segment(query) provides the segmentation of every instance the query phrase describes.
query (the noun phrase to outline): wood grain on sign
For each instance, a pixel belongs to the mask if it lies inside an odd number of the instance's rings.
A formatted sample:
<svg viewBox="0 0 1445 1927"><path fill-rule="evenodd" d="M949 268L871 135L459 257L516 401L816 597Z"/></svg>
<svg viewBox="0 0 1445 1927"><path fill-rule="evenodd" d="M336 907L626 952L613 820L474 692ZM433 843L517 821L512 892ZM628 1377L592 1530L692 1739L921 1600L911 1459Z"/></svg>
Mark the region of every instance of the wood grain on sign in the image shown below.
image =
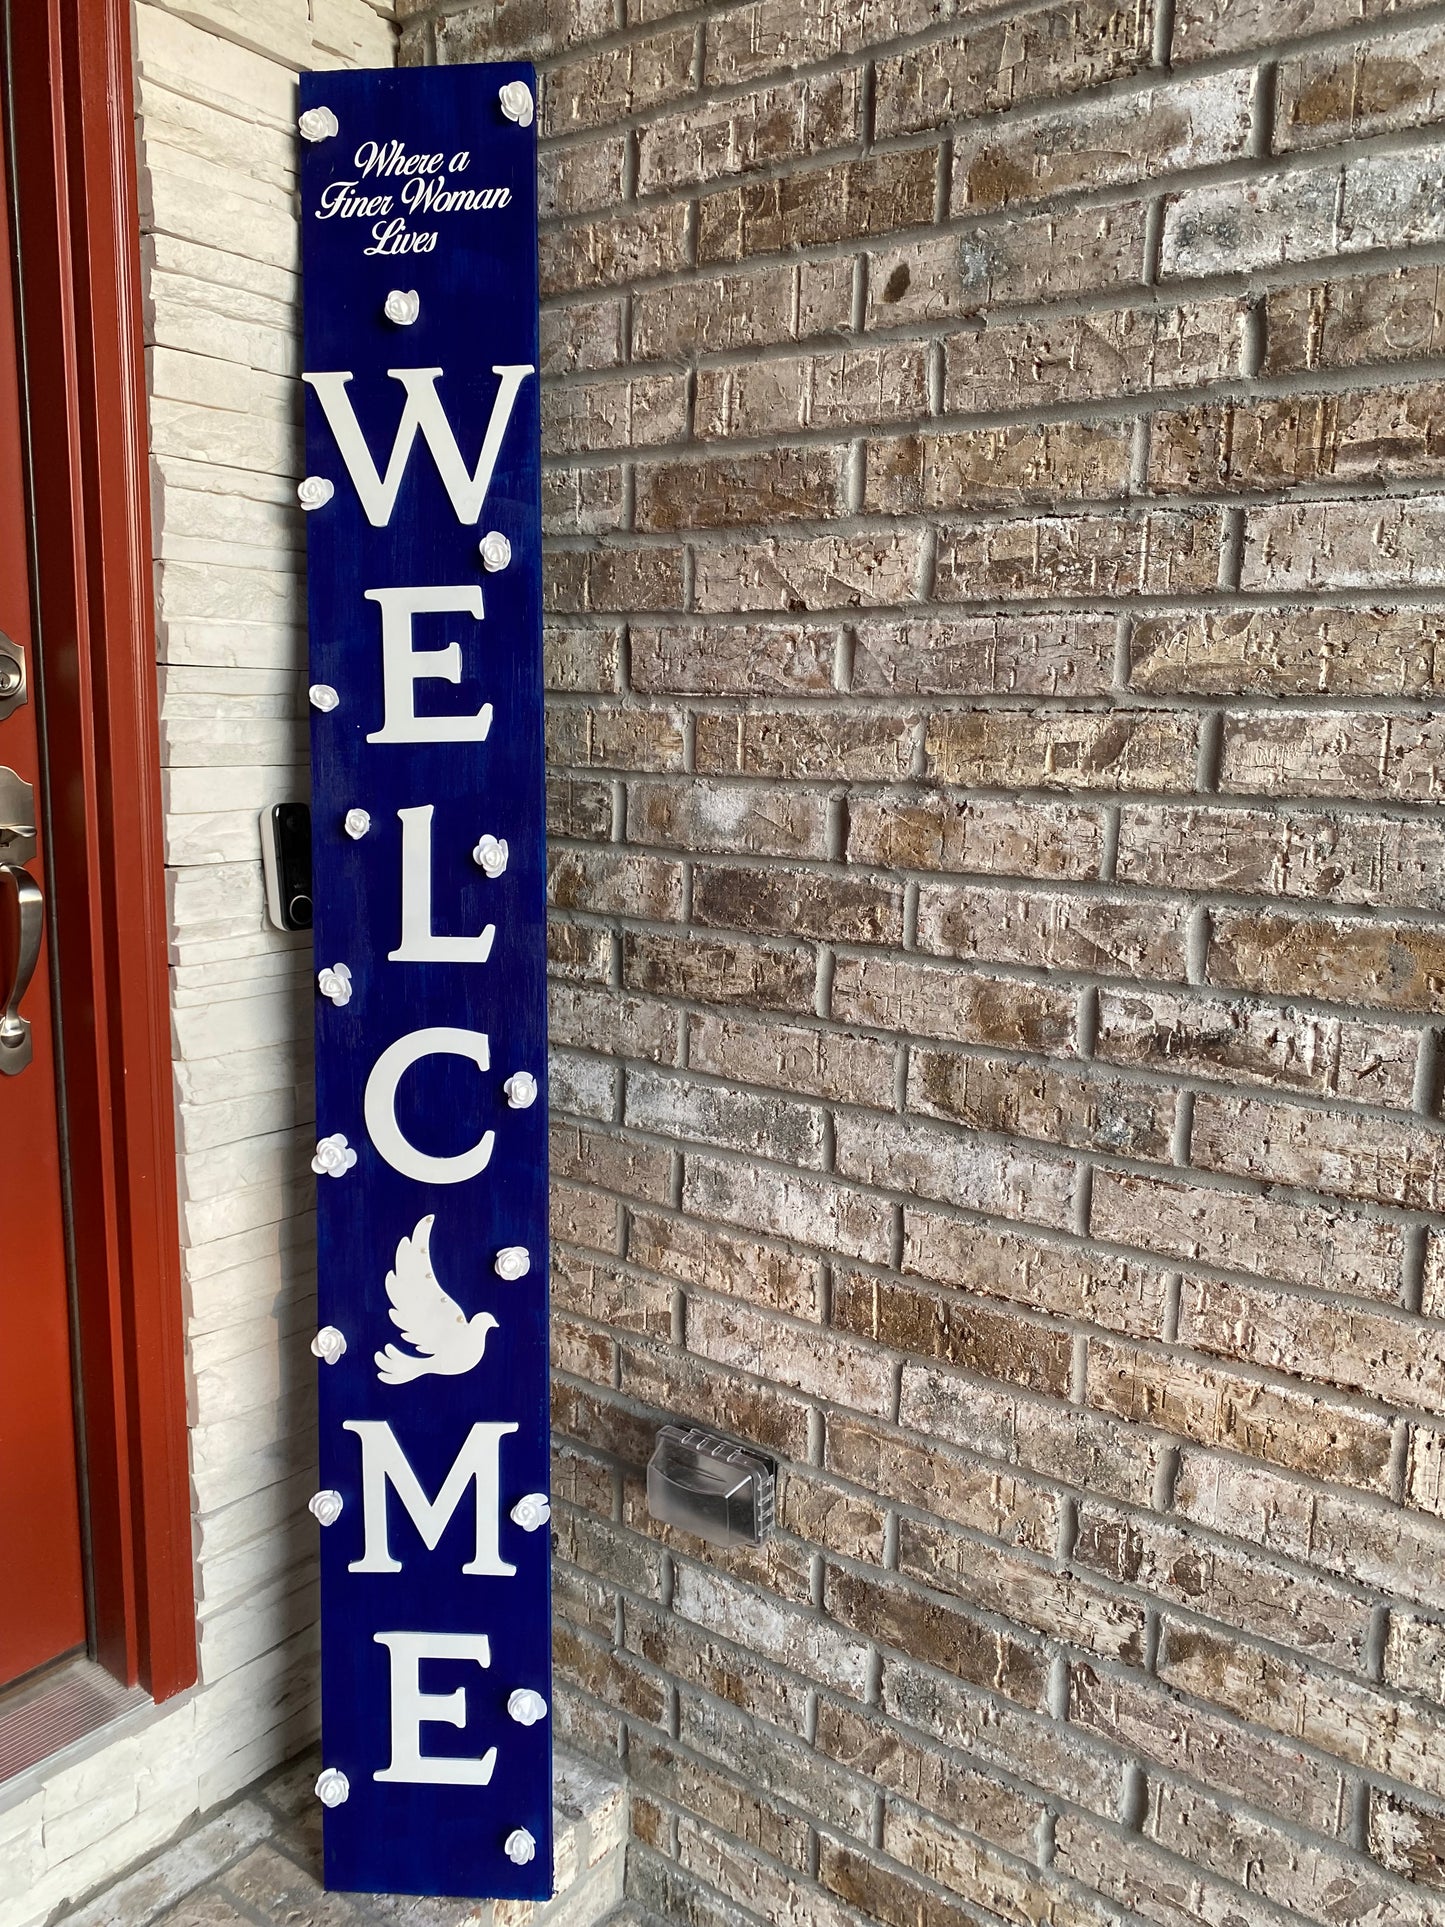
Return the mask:
<svg viewBox="0 0 1445 1927"><path fill-rule="evenodd" d="M315 914L320 1354L323 1748L327 1884L344 1889L535 1899L551 1893L544 828L534 73L510 64L303 76L301 98L308 542Z"/></svg>

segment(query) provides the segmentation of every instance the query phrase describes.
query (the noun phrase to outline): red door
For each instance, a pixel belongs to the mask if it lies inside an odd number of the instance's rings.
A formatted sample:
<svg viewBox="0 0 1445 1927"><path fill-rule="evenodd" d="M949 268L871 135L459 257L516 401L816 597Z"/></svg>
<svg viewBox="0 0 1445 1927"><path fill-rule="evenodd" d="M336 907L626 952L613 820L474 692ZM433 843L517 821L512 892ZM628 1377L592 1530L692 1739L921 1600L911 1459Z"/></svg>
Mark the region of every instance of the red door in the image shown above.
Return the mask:
<svg viewBox="0 0 1445 1927"><path fill-rule="evenodd" d="M8 194L0 156L0 549L0 1131L0 1333L0 1616L0 1686L86 1644L86 1629L54 1039L43 899L43 826L37 823L41 778L30 598Z"/></svg>

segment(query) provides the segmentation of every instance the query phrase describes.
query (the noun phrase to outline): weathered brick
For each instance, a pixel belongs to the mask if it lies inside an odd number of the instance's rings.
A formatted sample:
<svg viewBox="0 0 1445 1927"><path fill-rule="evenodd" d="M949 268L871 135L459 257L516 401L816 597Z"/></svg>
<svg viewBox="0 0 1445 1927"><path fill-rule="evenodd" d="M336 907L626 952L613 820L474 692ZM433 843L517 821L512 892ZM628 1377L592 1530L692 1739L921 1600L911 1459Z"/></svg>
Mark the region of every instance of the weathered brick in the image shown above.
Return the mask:
<svg viewBox="0 0 1445 1927"><path fill-rule="evenodd" d="M972 1374L1058 1395L1068 1391L1073 1343L1067 1333L1012 1314L980 1307L972 1301L847 1271L835 1278L832 1318L833 1327L916 1357L938 1359Z"/></svg>
<svg viewBox="0 0 1445 1927"><path fill-rule="evenodd" d="M786 1226L789 1237L800 1243L878 1263L888 1261L889 1225L869 1194L824 1178L762 1169L756 1166L690 1155L685 1164L683 1209L767 1234Z"/></svg>
<svg viewBox="0 0 1445 1927"><path fill-rule="evenodd" d="M1114 1827L1102 1826L1082 1815L1062 1815L1055 1831L1055 1865L1061 1873L1085 1884L1125 1909L1163 1927L1193 1927L1200 1921L1223 1927L1290 1927L1290 1918L1259 1898L1244 1899L1235 1884L1211 1880L1180 1859Z"/></svg>
<svg viewBox="0 0 1445 1927"><path fill-rule="evenodd" d="M1168 1298L1168 1276L1158 1267L911 1209L905 1211L902 1270L966 1291L1008 1299L1037 1311L1073 1318L1133 1336L1162 1337Z"/></svg>
<svg viewBox="0 0 1445 1927"><path fill-rule="evenodd" d="M672 1324L672 1288L626 1274L616 1263L569 1252L565 1246L553 1244L551 1284L555 1305L607 1326L611 1332L633 1332L668 1339ZM604 1376L611 1382L611 1346ZM581 1372L577 1375L596 1378L597 1372Z"/></svg>
<svg viewBox="0 0 1445 1927"><path fill-rule="evenodd" d="M558 1671L582 1690L637 1719L659 1726L665 1722L667 1705L666 1683L637 1666L630 1658L574 1632L564 1623L554 1623L553 1654Z"/></svg>
<svg viewBox="0 0 1445 1927"><path fill-rule="evenodd" d="M941 602L1059 596L1112 597L1134 593L1164 594L1213 589L1218 577L1221 524L1217 511L1158 511L1146 514L1050 515L947 527L939 534L934 593Z"/></svg>
<svg viewBox="0 0 1445 1927"><path fill-rule="evenodd" d="M547 941L548 970L554 975L578 981L605 982L609 973L612 947L610 932L600 928L589 928L564 921L554 915L548 918Z"/></svg>
<svg viewBox="0 0 1445 1927"><path fill-rule="evenodd" d="M992 305L1143 284L1145 204L1139 201L1023 217L876 250L868 255L867 327L878 330L973 315Z"/></svg>
<svg viewBox="0 0 1445 1927"><path fill-rule="evenodd" d="M1228 73L1162 85L1145 92L1118 96L1053 112L1012 116L1000 125L967 130L954 137L951 211L957 214L970 207L986 209L1048 197L1085 184L1092 188L1130 183L1233 159L1244 152L1250 125L1248 73Z"/></svg>
<svg viewBox="0 0 1445 1927"><path fill-rule="evenodd" d="M1445 840L1432 824L1415 819L1144 805L1122 811L1116 875L1120 882L1169 885L1186 864L1194 889L1382 907L1435 909L1445 905ZM1226 732L1227 788L1306 795L1373 783L1385 790L1423 788L1431 781L1432 764L1419 753L1419 733L1402 724L1393 743L1387 726L1374 725L1381 756L1373 771L1363 765L1363 731L1332 732L1312 717L1295 717L1296 738L1264 721ZM1305 749L1324 747L1324 755L1338 750L1340 768L1327 776L1321 763L1313 787L1303 767Z"/></svg>
<svg viewBox="0 0 1445 1927"><path fill-rule="evenodd" d="M554 691L600 693L616 693L620 687L620 658L622 631L618 625L584 626L573 623L547 622L543 629L544 670L547 689Z"/></svg>
<svg viewBox="0 0 1445 1927"><path fill-rule="evenodd" d="M682 866L651 857L591 847L553 847L548 854L548 900L559 909L674 921L680 916L682 900Z"/></svg>
<svg viewBox="0 0 1445 1927"><path fill-rule="evenodd" d="M634 1210L629 1217L627 1248L629 1262L675 1279L776 1308L797 1317L819 1319L822 1309L821 1286L816 1262L771 1246L726 1235L713 1226L698 1225L681 1218Z"/></svg>
<svg viewBox="0 0 1445 1927"><path fill-rule="evenodd" d="M1438 932L1424 926L1343 920L1320 920L1229 910L1214 912L1207 968L1210 982L1272 995L1317 997L1330 1001L1410 1011L1445 1011L1445 944Z"/></svg>
<svg viewBox="0 0 1445 1927"><path fill-rule="evenodd" d="M826 852L826 799L800 791L782 792L753 784L688 781L684 783L638 782L628 785L627 834L634 842L680 848L696 852L747 852L760 855L823 856Z"/></svg>
<svg viewBox="0 0 1445 1927"><path fill-rule="evenodd" d="M1445 623L1435 612L1420 610L1322 608L1317 610L1244 611L1147 617L1133 624L1128 642L1131 686L1150 694L1248 695L1429 696L1445 687Z"/></svg>
<svg viewBox="0 0 1445 1927"><path fill-rule="evenodd" d="M1386 18L1410 11L1428 0L1183 0L1176 15L1172 54L1176 61L1192 60L1358 25L1362 21Z"/></svg>
<svg viewBox="0 0 1445 1927"><path fill-rule="evenodd" d="M1077 1663L1070 1670L1069 1717L1071 1724L1157 1764L1328 1836L1343 1833L1348 1820L1349 1789L1341 1772L1279 1741L1263 1737L1228 1718L1176 1696L1152 1682L1105 1673L1086 1663ZM1217 1560L1230 1561L1230 1553L1182 1551L1178 1571L1189 1586L1191 1563L1203 1579ZM1126 1557L1131 1564L1134 1554L1131 1544ZM1289 1581L1282 1570L1281 1588Z"/></svg>
<svg viewBox="0 0 1445 1927"><path fill-rule="evenodd" d="M549 454L661 444L685 438L687 430L687 378L676 374L656 374L588 383L570 382L544 387L542 414L544 442Z"/></svg>
<svg viewBox="0 0 1445 1927"><path fill-rule="evenodd" d="M973 789L1060 788L1074 790L1168 790L1193 788L1198 757L1198 723L1188 714L1128 709L1105 711L1010 710L991 708L931 715L924 740L929 774L943 782Z"/></svg>
<svg viewBox="0 0 1445 1927"><path fill-rule="evenodd" d="M928 222L932 220L938 159L934 149L882 151L868 159L848 161L711 193L699 203L697 243L699 262L706 264L734 262L753 255L840 240Z"/></svg>
<svg viewBox="0 0 1445 1927"><path fill-rule="evenodd" d="M1256 1544L1298 1562L1431 1607L1438 1605L1438 1570L1445 1548L1445 1525L1386 1503L1306 1485L1290 1475L1185 1448L1174 1493L1174 1511L1203 1528Z"/></svg>
<svg viewBox="0 0 1445 1927"><path fill-rule="evenodd" d="M1307 1299L1291 1294L1186 1278L1181 1295L1178 1341L1204 1352L1252 1363L1299 1378L1358 1391L1390 1405L1438 1411L1445 1384L1445 1360L1440 1356L1440 1329L1406 1314Z"/></svg>
<svg viewBox="0 0 1445 1927"><path fill-rule="evenodd" d="M1267 593L1318 588L1371 590L1390 586L1432 588L1445 584L1445 567L1440 544L1445 524L1445 497L1425 495L1413 500L1364 502L1330 502L1272 505L1250 510L1246 523L1240 585L1246 590Z"/></svg>
<svg viewBox="0 0 1445 1927"><path fill-rule="evenodd" d="M906 776L910 768L915 727L910 716L882 716L815 707L805 711L767 709L754 705L745 712L701 715L696 721L695 760L699 772L740 774L790 779L865 780Z"/></svg>
<svg viewBox="0 0 1445 1927"><path fill-rule="evenodd" d="M689 1351L793 1388L809 1396L877 1415L886 1415L892 1403L893 1362L869 1344L850 1344L846 1339L790 1325L750 1305L724 1303L690 1295L687 1306L686 1339Z"/></svg>
<svg viewBox="0 0 1445 1927"><path fill-rule="evenodd" d="M623 1601L623 1639L628 1648L669 1673L674 1679L699 1686L720 1700L799 1730L803 1727L807 1690L803 1683L742 1647L717 1639L704 1628L629 1598Z"/></svg>
<svg viewBox="0 0 1445 1927"><path fill-rule="evenodd" d="M818 1107L706 1084L672 1073L631 1068L627 1075L623 1120L626 1126L678 1141L716 1145L804 1166L818 1167L822 1162L823 1114Z"/></svg>
<svg viewBox="0 0 1445 1927"><path fill-rule="evenodd" d="M726 1411L731 1434L788 1457L801 1457L805 1453L808 1428L808 1406L786 1392L756 1382L725 1367L677 1351L667 1345L628 1340L619 1347L619 1386L625 1396L662 1414Z"/></svg>
<svg viewBox="0 0 1445 1927"><path fill-rule="evenodd" d="M1439 1126L1385 1122L1354 1112L1320 1111L1248 1097L1201 1094L1195 1104L1190 1156L1199 1166L1329 1194L1423 1211L1439 1211L1445 1191L1445 1132Z"/></svg>
<svg viewBox="0 0 1445 1927"><path fill-rule="evenodd" d="M1204 403L1153 418L1147 480L1155 492L1215 492L1221 489L1276 490L1312 483L1370 485L1387 478L1432 478L1445 472L1445 440L1438 426L1445 385L1422 382L1408 387L1319 396L1293 396L1256 402Z"/></svg>
<svg viewBox="0 0 1445 1927"><path fill-rule="evenodd" d="M546 720L548 756L554 765L662 770L681 768L684 750L684 727L681 713L672 709L597 702L589 705L551 705Z"/></svg>
<svg viewBox="0 0 1445 1927"><path fill-rule="evenodd" d="M899 944L903 934L903 889L819 872L708 865L695 869L692 912L696 924L821 939L830 942Z"/></svg>
<svg viewBox="0 0 1445 1927"><path fill-rule="evenodd" d="M691 1013L686 1021L689 1067L825 1099L887 1106L892 1102L896 1051L893 1044L829 1030L753 1020L735 1013Z"/></svg>
<svg viewBox="0 0 1445 1927"><path fill-rule="evenodd" d="M894 695L996 695L1064 697L1104 694L1111 688L1116 624L1112 616L1079 615L987 615L888 621L867 618L856 625L851 687L858 692Z"/></svg>
<svg viewBox="0 0 1445 1927"><path fill-rule="evenodd" d="M698 438L749 437L843 428L853 425L911 418L927 410L927 347L921 344L901 344L783 359L758 360L698 371L694 423Z"/></svg>
<svg viewBox="0 0 1445 1927"><path fill-rule="evenodd" d="M635 624L630 627L631 685L640 692L677 695L830 694L834 686L834 666L841 637L837 627L798 625L772 627L755 624L649 625Z"/></svg>
<svg viewBox="0 0 1445 1927"><path fill-rule="evenodd" d="M612 991L553 984L549 989L548 1005L550 1034L554 1043L567 1043L590 1050L669 1063L675 1058L680 1025L677 1012L667 1007Z"/></svg>
<svg viewBox="0 0 1445 1927"><path fill-rule="evenodd" d="M1445 71L1445 36L1436 25L1352 45L1304 52L1282 61L1278 70L1274 136L1275 149L1310 148L1438 122L1445 112L1441 97Z"/></svg>
<svg viewBox="0 0 1445 1927"><path fill-rule="evenodd" d="M922 1366L904 1366L898 1422L925 1437L945 1439L989 1459L998 1460L1063 1483L1137 1503L1148 1503L1163 1448L1157 1437L1094 1412L1079 1410L1024 1393L982 1386L953 1372Z"/></svg>
<svg viewBox="0 0 1445 1927"><path fill-rule="evenodd" d="M863 509L880 514L911 514L935 510L1035 502L1043 506L1076 500L1109 500L1127 493L1132 463L1133 425L1064 423L1040 426L1029 424L964 431L945 435L907 435L868 442Z"/></svg>
<svg viewBox="0 0 1445 1927"><path fill-rule="evenodd" d="M670 1188L671 1154L664 1148L633 1142L612 1133L571 1126L554 1128L549 1139L551 1165L556 1174L618 1192L626 1196L656 1202L666 1199Z"/></svg>
<svg viewBox="0 0 1445 1927"><path fill-rule="evenodd" d="M1391 1611L1382 1663L1382 1683L1399 1690L1421 1695L1438 1705L1445 1705L1445 1621L1396 1609Z"/></svg>
<svg viewBox="0 0 1445 1927"><path fill-rule="evenodd" d="M910 1054L907 1100L910 1110L999 1134L1155 1160L1169 1157L1175 1109L1173 1093L1074 1072L1020 1066L1010 1060L992 1060L950 1051L914 1050Z"/></svg>
<svg viewBox="0 0 1445 1927"><path fill-rule="evenodd" d="M1363 1671L1371 1617L1370 1603L1345 1587L1237 1548L1201 1542L1186 1526L1089 1502L1081 1508L1070 1563L1120 1584L1129 1586L1347 1670ZM1317 1795L1323 1791L1328 1804L1313 1816L1333 1832L1344 1822L1339 1774L1310 1768L1298 1777ZM1101 1683L1095 1678L1084 1685L1098 1693ZM1270 1746L1266 1754L1278 1758L1279 1750Z"/></svg>
<svg viewBox="0 0 1445 1927"><path fill-rule="evenodd" d="M639 110L656 107L688 95L693 87L694 32L690 26L666 29L640 39L622 42L553 67L548 73L542 103L541 132L549 137L579 127L609 126Z"/></svg>
<svg viewBox="0 0 1445 1927"><path fill-rule="evenodd" d="M436 22L438 60L443 64L489 59L519 58L552 52L609 31L613 23L612 9L602 0L529 0L474 0L473 4ZM401 18L421 12L429 0L402 0L396 11Z"/></svg>
<svg viewBox="0 0 1445 1927"><path fill-rule="evenodd" d="M628 933L623 940L623 982L628 989L659 995L727 1004L741 1003L772 1009L812 1011L816 968L812 951L796 947L783 948L739 941L712 941L658 934Z"/></svg>
<svg viewBox="0 0 1445 1927"><path fill-rule="evenodd" d="M1222 788L1276 795L1327 795L1376 798L1405 802L1433 802L1445 791L1445 715L1375 717L1327 710L1311 713L1240 714L1226 719L1220 780Z"/></svg>
<svg viewBox="0 0 1445 1927"><path fill-rule="evenodd" d="M871 534L730 541L724 549L697 549L695 561L695 606L703 612L843 610L910 602L916 599L925 538L916 530L894 530L885 525Z"/></svg>
<svg viewBox="0 0 1445 1927"><path fill-rule="evenodd" d="M1279 263L1429 244L1445 235L1445 215L1438 192L1441 147L1436 141L1400 153L1365 150L1340 162L1181 191L1166 203L1160 262L1161 278L1243 272Z"/></svg>
<svg viewBox="0 0 1445 1927"><path fill-rule="evenodd" d="M829 1563L826 1570L824 1598L826 1611L841 1624L908 1657L983 1686L1031 1708L1043 1704L1048 1665L1042 1648L1034 1642L996 1631L970 1613L929 1598L881 1574L876 1580Z"/></svg>
<svg viewBox="0 0 1445 1927"><path fill-rule="evenodd" d="M624 308L620 298L613 297L591 302L578 302L560 306L550 304L542 311L540 323L540 371L544 378L617 366L624 358Z"/></svg>
<svg viewBox="0 0 1445 1927"><path fill-rule="evenodd" d="M1048 1488L943 1450L933 1441L919 1441L884 1429L874 1421L830 1412L825 1425L825 1462L830 1470L886 1500L910 1506L1014 1545L1049 1555L1056 1547L1061 1518L1060 1501Z"/></svg>
<svg viewBox="0 0 1445 1927"><path fill-rule="evenodd" d="M841 0L753 0L753 4L717 11L708 23L704 72L709 83L730 84L760 74L858 52L873 45L922 30L947 15L945 0Z"/></svg>
<svg viewBox="0 0 1445 1927"><path fill-rule="evenodd" d="M632 354L638 360L687 358L692 355L802 341L848 327L851 313L853 266L847 260L777 264L755 271L696 278L665 287L639 289L632 303Z"/></svg>
<svg viewBox="0 0 1445 1927"><path fill-rule="evenodd" d="M885 1657L882 1672L881 1703L890 1716L965 1754L970 1761L1013 1774L1017 1761L1028 1760L1030 1784L1097 1812L1112 1812L1118 1799L1120 1766L1097 1744L1058 1721L1046 1720L904 1660Z"/></svg>
<svg viewBox="0 0 1445 1927"><path fill-rule="evenodd" d="M731 1776L700 1766L673 1745L639 1734L629 1736L628 1784L645 1789L670 1804L709 1818L732 1836L800 1871L806 1870L808 1854L808 1823L781 1810L773 1799ZM666 1846L671 1838L668 1828L655 1844Z"/></svg>
<svg viewBox="0 0 1445 1927"><path fill-rule="evenodd" d="M628 550L552 551L544 571L544 607L550 612L642 610L680 610L683 605L683 552L674 547L652 547Z"/></svg>
<svg viewBox="0 0 1445 1927"><path fill-rule="evenodd" d="M1401 1231L1389 1223L1324 1206L1297 1206L1276 1198L1102 1170L1095 1173L1089 1225L1094 1235L1114 1242L1292 1284L1395 1302L1404 1250Z"/></svg>
<svg viewBox="0 0 1445 1927"><path fill-rule="evenodd" d="M1372 1789L1370 1797L1368 1832L1370 1850L1385 1867L1411 1881L1435 1890L1445 1889L1445 1823L1437 1810Z"/></svg>
<svg viewBox="0 0 1445 1927"><path fill-rule="evenodd" d="M1022 1147L1016 1150L993 1145L974 1135L881 1115L839 1115L835 1121L835 1165L840 1174L866 1183L1038 1223L1061 1225L1067 1222L1076 1174L1074 1162Z"/></svg>
<svg viewBox="0 0 1445 1927"><path fill-rule="evenodd" d="M1314 1476L1381 1492L1389 1487L1390 1421L1296 1387L1254 1380L1179 1356L1158 1354L1095 1339L1089 1349L1086 1397L1090 1405L1124 1418Z"/></svg>
<svg viewBox="0 0 1445 1927"><path fill-rule="evenodd" d="M541 292L546 296L611 285L621 285L675 271L686 265L688 210L685 206L645 206L634 212L615 212L595 221L577 221L561 227L544 229L539 237Z"/></svg>
<svg viewBox="0 0 1445 1927"><path fill-rule="evenodd" d="M813 1545L850 1558L879 1566L883 1564L887 1523L886 1509L880 1501L844 1489L829 1481L791 1468L786 1477L779 1502L779 1520L782 1528Z"/></svg>
<svg viewBox="0 0 1445 1927"><path fill-rule="evenodd" d="M865 792L846 799L848 861L897 868L1082 879L1098 878L1104 862L1106 824L1101 810L1080 805L892 792L874 795Z"/></svg>
<svg viewBox="0 0 1445 1927"><path fill-rule="evenodd" d="M1120 897L1072 896L977 886L924 885L919 890L918 946L927 953L982 961L1179 980L1183 978L1185 910L1176 904Z"/></svg>
<svg viewBox="0 0 1445 1927"><path fill-rule="evenodd" d="M621 466L545 468L542 478L542 518L544 535L603 535L623 528L627 517L626 480Z"/></svg>
<svg viewBox="0 0 1445 1927"><path fill-rule="evenodd" d="M973 1839L933 1820L930 1816L888 1798L885 1803L882 1846L885 1853L964 1898L971 1914L975 1905L990 1909L997 1916L1026 1919L1028 1909L1042 1908L1058 1927L1105 1927L1104 1919L1092 1902L1065 1888L1054 1874L1021 1867ZM874 1915L896 1927L907 1927L927 1910L933 1918L933 1902L897 1889L898 1878L890 1864L873 1868ZM964 1927L968 1916L961 1916L955 1927Z"/></svg>
<svg viewBox="0 0 1445 1927"><path fill-rule="evenodd" d="M596 1118L609 1124L615 1115L620 1068L593 1057L557 1049L555 1042L549 1053L549 1103L553 1109Z"/></svg>
<svg viewBox="0 0 1445 1927"><path fill-rule="evenodd" d="M610 133L597 140L572 143L564 146L542 146L538 154L538 212L541 217L572 215L615 206L623 197L627 143L623 135Z"/></svg>
<svg viewBox="0 0 1445 1927"><path fill-rule="evenodd" d="M1154 14L1151 5L1121 6L1118 0L1086 0L1080 5L1060 5L1055 1L1001 23L986 23L953 39L939 41L878 62L876 124L880 136L916 131L1035 100L1071 94L1133 72L1149 60Z"/></svg>
<svg viewBox="0 0 1445 1927"><path fill-rule="evenodd" d="M1436 267L1397 266L1385 271L1272 290L1266 298L1266 342L1263 369L1272 374L1414 360L1438 355L1445 340L1445 311L1440 272Z"/></svg>
<svg viewBox="0 0 1445 1927"><path fill-rule="evenodd" d="M546 787L547 826L549 835L606 841L611 835L613 812L612 785L606 781L564 777L548 777Z"/></svg>
<svg viewBox="0 0 1445 1927"><path fill-rule="evenodd" d="M862 1709L829 1701L820 1703L815 1744L819 1751L877 1784L898 1792L946 1819L959 1822L986 1839L1026 1856L1030 1853L1034 1832L1044 1812L1042 1800L1009 1788Z"/></svg>
<svg viewBox="0 0 1445 1927"><path fill-rule="evenodd" d="M1100 996L1095 1054L1110 1061L1235 1083L1258 1083L1406 1109L1412 1092L1419 1038L1415 1031L1234 1001L1178 997L1152 991L1147 997L1106 989Z"/></svg>
<svg viewBox="0 0 1445 1927"><path fill-rule="evenodd" d="M1075 1049L1077 997L1072 993L1040 984L948 972L933 966L879 959L839 958L832 983L831 1014L839 1021L960 1041L1072 1055Z"/></svg>
<svg viewBox="0 0 1445 1927"><path fill-rule="evenodd" d="M1342 1759L1436 1794L1445 1789L1445 1721L1438 1713L1414 1708L1372 1686L1339 1677L1323 1677L1296 1662L1208 1631L1166 1619L1158 1671L1165 1681L1214 1704L1245 1713L1257 1723Z"/></svg>
<svg viewBox="0 0 1445 1927"><path fill-rule="evenodd" d="M1134 308L1038 321L996 323L952 336L946 344L944 406L951 413L989 412L1042 407L1067 402L1197 387L1237 377L1242 371L1247 310L1243 301L1229 299L1168 308Z"/></svg>
<svg viewBox="0 0 1445 1927"><path fill-rule="evenodd" d="M637 470L635 526L644 531L670 531L780 521L825 519L841 508L844 477L844 453L834 448L804 447L773 450L762 454L657 463Z"/></svg>
<svg viewBox="0 0 1445 1927"><path fill-rule="evenodd" d="M775 85L741 98L695 104L684 112L645 124L638 136L638 192L650 194L764 169L774 162L856 143L859 134L863 92L861 71L854 69Z"/></svg>

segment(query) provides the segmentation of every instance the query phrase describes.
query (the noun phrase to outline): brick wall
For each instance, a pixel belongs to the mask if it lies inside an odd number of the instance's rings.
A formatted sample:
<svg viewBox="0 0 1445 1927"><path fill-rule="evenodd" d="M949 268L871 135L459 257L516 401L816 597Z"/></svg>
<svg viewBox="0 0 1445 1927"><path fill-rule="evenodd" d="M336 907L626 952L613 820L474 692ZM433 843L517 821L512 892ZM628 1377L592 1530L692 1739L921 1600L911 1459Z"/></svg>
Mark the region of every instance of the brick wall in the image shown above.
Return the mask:
<svg viewBox="0 0 1445 1927"><path fill-rule="evenodd" d="M1445 10L1367 0L1085 0L1011 7L896 0L523 0L403 5L404 60L534 55L542 66L555 1079L558 1648L567 1731L627 1763L634 1799L633 1892L680 1922L841 1923L1426 1927L1445 1918L1445 1264L1437 1026L1445 1006L1445 834L1440 830L1445 672ZM659 1416L714 1420L782 1457L781 1533L759 1553L715 1554L648 1521L638 1474Z"/></svg>

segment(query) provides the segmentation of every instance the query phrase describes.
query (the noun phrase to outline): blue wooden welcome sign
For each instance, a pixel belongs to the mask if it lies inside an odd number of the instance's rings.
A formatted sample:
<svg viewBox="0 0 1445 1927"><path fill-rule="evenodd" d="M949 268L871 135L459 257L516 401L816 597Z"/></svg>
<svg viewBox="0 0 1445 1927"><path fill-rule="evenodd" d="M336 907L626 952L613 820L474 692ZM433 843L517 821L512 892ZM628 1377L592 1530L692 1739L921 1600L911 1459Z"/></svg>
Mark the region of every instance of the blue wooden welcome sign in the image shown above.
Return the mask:
<svg viewBox="0 0 1445 1927"><path fill-rule="evenodd" d="M303 75L301 129L308 551L315 953L320 1426L323 1728L326 1881L333 1888L485 1897L545 1898L552 1889L549 1627L545 950L534 72L525 64Z"/></svg>

